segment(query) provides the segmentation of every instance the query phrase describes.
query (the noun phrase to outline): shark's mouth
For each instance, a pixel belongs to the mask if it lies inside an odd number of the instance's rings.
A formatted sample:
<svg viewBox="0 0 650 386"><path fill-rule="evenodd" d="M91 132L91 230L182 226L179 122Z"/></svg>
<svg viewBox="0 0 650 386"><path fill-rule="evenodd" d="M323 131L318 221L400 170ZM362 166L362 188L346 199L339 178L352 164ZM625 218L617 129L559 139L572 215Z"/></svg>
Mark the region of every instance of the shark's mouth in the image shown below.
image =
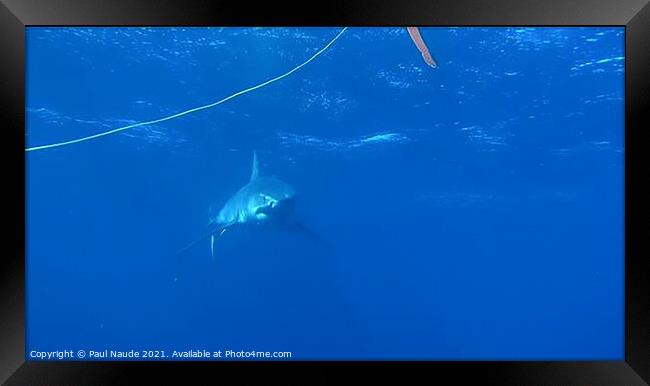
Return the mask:
<svg viewBox="0 0 650 386"><path fill-rule="evenodd" d="M261 194L259 195L264 199L264 203L256 208L254 213L257 218L261 220L265 219L274 212L274 210L278 204L278 200L275 199L267 195Z"/></svg>
<svg viewBox="0 0 650 386"><path fill-rule="evenodd" d="M270 205L261 206L256 209L255 212L256 215L264 214L268 215L269 214L273 211L274 207L274 204L268 204Z"/></svg>
<svg viewBox="0 0 650 386"><path fill-rule="evenodd" d="M263 219L271 215L278 217L279 216L290 213L293 207L293 199L288 199L278 200L271 197L265 195L266 204L257 208L255 212L258 218Z"/></svg>

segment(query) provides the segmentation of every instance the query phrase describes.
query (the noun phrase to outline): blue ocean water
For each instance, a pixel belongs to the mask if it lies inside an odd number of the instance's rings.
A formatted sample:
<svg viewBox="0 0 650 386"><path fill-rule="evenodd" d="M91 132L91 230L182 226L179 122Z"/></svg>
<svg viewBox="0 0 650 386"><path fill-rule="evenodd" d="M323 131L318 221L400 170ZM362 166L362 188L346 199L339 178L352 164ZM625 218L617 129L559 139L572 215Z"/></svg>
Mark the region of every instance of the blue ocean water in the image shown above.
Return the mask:
<svg viewBox="0 0 650 386"><path fill-rule="evenodd" d="M424 27L420 31L439 67L428 68L404 28L350 28L320 56L290 76L208 110L76 144L26 153L27 359L36 359L29 353L68 350L161 350L168 356L175 350L289 351L292 359L519 359L624 359L623 289L624 28L458 28ZM331 41L342 28L27 28L27 147L74 139L208 104L291 70ZM325 241L319 243L299 232L241 227L227 232L216 241L213 260L208 239L179 255L175 252L206 232L210 206L222 206L250 177L253 150L258 154L261 175L275 175L295 187L297 217Z"/></svg>

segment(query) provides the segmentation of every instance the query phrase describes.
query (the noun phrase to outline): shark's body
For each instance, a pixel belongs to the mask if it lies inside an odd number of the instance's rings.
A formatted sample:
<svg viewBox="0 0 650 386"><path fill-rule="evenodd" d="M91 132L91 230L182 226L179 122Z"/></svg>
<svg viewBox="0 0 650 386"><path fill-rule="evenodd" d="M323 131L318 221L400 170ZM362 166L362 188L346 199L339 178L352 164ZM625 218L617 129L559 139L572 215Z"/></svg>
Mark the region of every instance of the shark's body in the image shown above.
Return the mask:
<svg viewBox="0 0 650 386"><path fill-rule="evenodd" d="M229 199L216 216L210 215L209 227L210 231L206 236L190 244L186 249L196 242L209 236L212 257L214 257L214 250L215 238L221 235L229 228L238 224L254 224L258 225L267 224L289 229L299 230L315 236L294 219L294 206L295 190L288 184L275 177L269 176L260 177L257 156L254 151L252 170L249 182L241 188Z"/></svg>

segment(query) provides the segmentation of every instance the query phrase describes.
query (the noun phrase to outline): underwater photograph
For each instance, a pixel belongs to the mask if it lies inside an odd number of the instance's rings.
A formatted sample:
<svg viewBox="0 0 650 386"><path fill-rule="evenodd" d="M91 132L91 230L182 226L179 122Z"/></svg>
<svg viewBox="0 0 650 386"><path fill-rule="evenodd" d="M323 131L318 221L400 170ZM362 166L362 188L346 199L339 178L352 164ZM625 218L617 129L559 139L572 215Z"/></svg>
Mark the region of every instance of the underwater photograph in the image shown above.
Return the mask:
<svg viewBox="0 0 650 386"><path fill-rule="evenodd" d="M303 361L308 360L624 360L624 120L625 27L395 27L26 27L25 165L26 360L209 360Z"/></svg>

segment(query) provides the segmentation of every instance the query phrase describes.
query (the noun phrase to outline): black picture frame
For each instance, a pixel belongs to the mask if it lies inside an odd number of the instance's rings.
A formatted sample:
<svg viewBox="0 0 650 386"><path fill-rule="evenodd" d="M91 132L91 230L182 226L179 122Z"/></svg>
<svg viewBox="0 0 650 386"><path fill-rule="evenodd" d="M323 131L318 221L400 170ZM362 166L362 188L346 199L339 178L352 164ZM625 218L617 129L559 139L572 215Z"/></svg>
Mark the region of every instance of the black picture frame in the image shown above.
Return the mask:
<svg viewBox="0 0 650 386"><path fill-rule="evenodd" d="M524 0L426 0L365 2L356 0L309 2L228 2L221 0L113 0L1 0L0 7L0 88L3 110L3 177L5 234L0 285L0 380L9 385L63 384L124 384L137 375L155 375L169 383L204 374L208 383L218 382L226 377L248 384L252 378L289 384L334 383L344 377L356 382L372 379L411 378L415 382L434 382L439 379L453 379L455 384L470 380L480 384L521 385L642 385L650 381L650 287L647 279L650 275L642 223L648 191L641 178L644 153L641 133L650 127L647 107L650 94L650 6L648 0L609 1L605 0L546 1ZM584 26L601 25L625 27L625 361L543 362L435 362L61 362L25 362L25 137L25 27L44 25L108 25L292 26L320 25L345 26L439 25L448 26Z"/></svg>

